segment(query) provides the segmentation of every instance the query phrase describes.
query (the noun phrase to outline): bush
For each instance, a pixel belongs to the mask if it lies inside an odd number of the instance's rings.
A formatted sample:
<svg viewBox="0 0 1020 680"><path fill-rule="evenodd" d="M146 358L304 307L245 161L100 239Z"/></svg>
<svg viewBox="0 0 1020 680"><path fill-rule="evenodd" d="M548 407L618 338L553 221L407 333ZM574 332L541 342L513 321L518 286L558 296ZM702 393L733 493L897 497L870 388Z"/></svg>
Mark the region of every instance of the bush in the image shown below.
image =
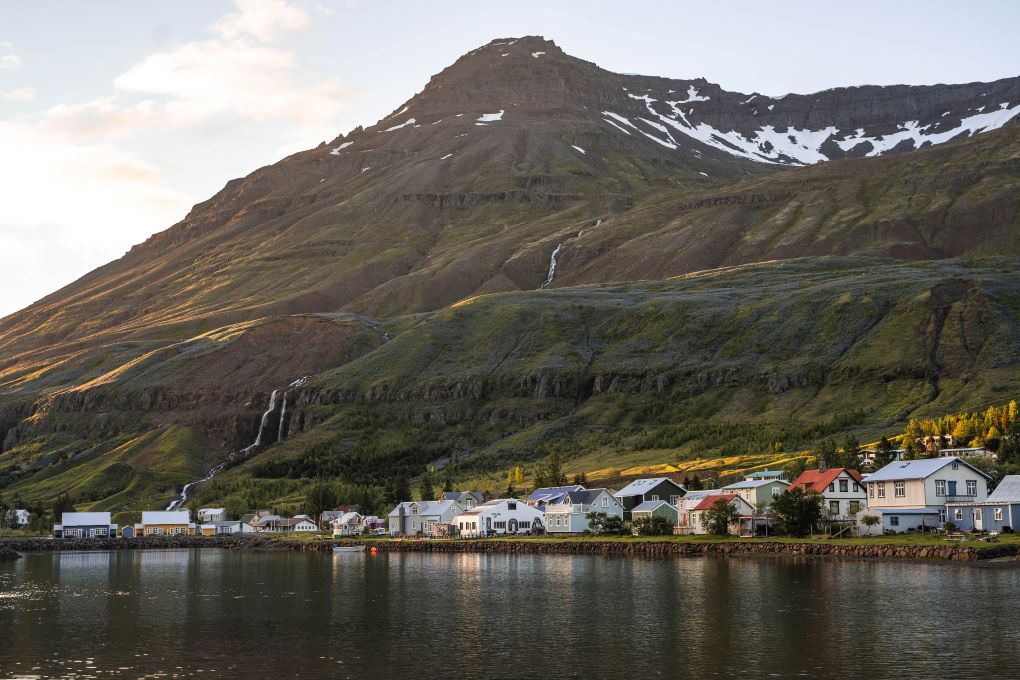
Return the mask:
<svg viewBox="0 0 1020 680"><path fill-rule="evenodd" d="M946 532L955 532L958 528L956 524L952 521L948 521L944 523L944 528Z"/></svg>
<svg viewBox="0 0 1020 680"><path fill-rule="evenodd" d="M649 517L641 517L632 521L632 530L636 535L649 536L672 535L673 525L666 519L662 517L653 515Z"/></svg>
<svg viewBox="0 0 1020 680"><path fill-rule="evenodd" d="M822 495L815 493L805 493L800 487L792 487L774 498L772 506L773 515L779 532L795 537L803 537L809 534L813 526L819 522L822 516Z"/></svg>
<svg viewBox="0 0 1020 680"><path fill-rule="evenodd" d="M716 502L712 507L705 511L704 519L706 527L711 534L716 535L728 535L731 525L739 521L739 512L735 506L730 502Z"/></svg>

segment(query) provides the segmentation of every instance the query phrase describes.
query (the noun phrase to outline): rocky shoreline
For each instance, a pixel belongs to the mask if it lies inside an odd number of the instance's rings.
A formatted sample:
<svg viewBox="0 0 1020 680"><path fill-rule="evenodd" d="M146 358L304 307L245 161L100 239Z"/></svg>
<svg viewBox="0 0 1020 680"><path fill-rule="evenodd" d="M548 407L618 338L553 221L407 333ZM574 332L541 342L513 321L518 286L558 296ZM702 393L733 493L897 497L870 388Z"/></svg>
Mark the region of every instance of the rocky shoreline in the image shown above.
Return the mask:
<svg viewBox="0 0 1020 680"><path fill-rule="evenodd" d="M22 552L208 548L312 552L331 552L334 546L358 545L381 552L581 555L653 557L671 557L713 555L782 555L861 559L899 559L960 562L1007 561L1020 565L1020 546L1013 544L976 547L968 546L936 545L931 546L886 544L858 545L760 541L733 542L711 541L702 542L660 541L609 541L589 540L539 541L526 539L441 541L413 540L360 541L345 540L293 541L274 536L178 536L165 537L50 540L46 538L0 539L0 561L5 554Z"/></svg>

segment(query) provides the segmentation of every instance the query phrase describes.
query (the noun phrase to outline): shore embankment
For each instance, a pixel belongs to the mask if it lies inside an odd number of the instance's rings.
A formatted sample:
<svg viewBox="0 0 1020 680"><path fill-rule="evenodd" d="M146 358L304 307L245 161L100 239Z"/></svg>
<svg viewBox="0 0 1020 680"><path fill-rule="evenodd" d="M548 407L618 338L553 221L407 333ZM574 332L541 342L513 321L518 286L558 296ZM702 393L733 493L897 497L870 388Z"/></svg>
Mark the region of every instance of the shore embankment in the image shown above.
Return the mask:
<svg viewBox="0 0 1020 680"><path fill-rule="evenodd" d="M758 540L582 539L519 538L476 540L364 540L292 539L279 535L203 537L199 536L87 539L12 538L0 540L0 551L14 552L218 548L236 550L261 550L315 552L331 552L334 546L361 546L381 552L582 555L649 557L674 557L712 555L782 555L861 559L895 559L973 562L992 560L1009 561L1020 565L1020 543L979 545L917 544L898 544L894 540L872 543L802 542L791 540Z"/></svg>

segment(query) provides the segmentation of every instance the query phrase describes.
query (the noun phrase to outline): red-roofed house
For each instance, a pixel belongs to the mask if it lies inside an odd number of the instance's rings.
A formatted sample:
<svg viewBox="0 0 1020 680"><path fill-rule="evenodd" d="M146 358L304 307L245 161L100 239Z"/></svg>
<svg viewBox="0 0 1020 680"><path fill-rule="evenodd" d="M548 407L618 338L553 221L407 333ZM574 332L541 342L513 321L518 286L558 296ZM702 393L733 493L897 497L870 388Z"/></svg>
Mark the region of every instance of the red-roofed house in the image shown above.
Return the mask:
<svg viewBox="0 0 1020 680"><path fill-rule="evenodd" d="M863 509L867 508L867 493L861 475L857 470L845 468L833 468L824 470L805 470L790 486L799 487L806 492L812 491L823 496L825 503L823 507L831 517L838 518L853 519Z"/></svg>
<svg viewBox="0 0 1020 680"><path fill-rule="evenodd" d="M689 533L696 534L709 534L704 518L704 513L717 503L728 502L736 507L741 518L739 522L731 526L730 533L743 534L743 525L751 521L754 513L754 508L746 501L736 494L719 493L706 496L687 513L689 521Z"/></svg>

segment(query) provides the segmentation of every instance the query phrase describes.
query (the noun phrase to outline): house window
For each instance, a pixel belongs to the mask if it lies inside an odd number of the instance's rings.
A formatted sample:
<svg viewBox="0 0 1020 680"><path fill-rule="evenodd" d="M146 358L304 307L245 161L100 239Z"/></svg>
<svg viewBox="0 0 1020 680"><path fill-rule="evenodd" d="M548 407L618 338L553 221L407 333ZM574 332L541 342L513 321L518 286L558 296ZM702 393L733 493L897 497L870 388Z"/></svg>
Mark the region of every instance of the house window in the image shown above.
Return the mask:
<svg viewBox="0 0 1020 680"><path fill-rule="evenodd" d="M860 501L849 501L849 510L850 514L854 515L858 514L861 508Z"/></svg>
<svg viewBox="0 0 1020 680"><path fill-rule="evenodd" d="M844 493L848 492L849 488L849 481L845 479L839 479L839 488L840 492Z"/></svg>
<svg viewBox="0 0 1020 680"><path fill-rule="evenodd" d="M885 482L878 482L877 487L877 492L878 498L886 498L885 489Z"/></svg>
<svg viewBox="0 0 1020 680"><path fill-rule="evenodd" d="M672 495L674 496L670 496L670 500L669 502L671 506L677 507L679 504L681 496L677 495Z"/></svg>
<svg viewBox="0 0 1020 680"><path fill-rule="evenodd" d="M771 493L773 497L775 497L779 496L782 491L781 487L776 486L772 486Z"/></svg>
<svg viewBox="0 0 1020 680"><path fill-rule="evenodd" d="M853 490L854 492L858 492L862 489L860 489L860 485L855 481L853 484Z"/></svg>
<svg viewBox="0 0 1020 680"><path fill-rule="evenodd" d="M869 484L868 487L869 493L869 497L874 498L875 496L875 484Z"/></svg>
<svg viewBox="0 0 1020 680"><path fill-rule="evenodd" d="M108 528L95 528L90 530L90 537L99 537L108 535Z"/></svg>
<svg viewBox="0 0 1020 680"><path fill-rule="evenodd" d="M905 497L905 482L901 481L896 481L898 482L894 482L894 496L898 498Z"/></svg>
<svg viewBox="0 0 1020 680"><path fill-rule="evenodd" d="M517 508L517 503L512 501L507 503L508 510L516 510Z"/></svg>
<svg viewBox="0 0 1020 680"><path fill-rule="evenodd" d="M412 513L413 515L417 515L418 513L418 507L414 506L416 507L412 507Z"/></svg>
<svg viewBox="0 0 1020 680"><path fill-rule="evenodd" d="M946 513L945 509L943 509L939 511L939 522L941 523L945 523L946 521Z"/></svg>
<svg viewBox="0 0 1020 680"><path fill-rule="evenodd" d="M831 492L835 492L835 483L830 483L828 486L828 491Z"/></svg>
<svg viewBox="0 0 1020 680"><path fill-rule="evenodd" d="M656 502L660 500L660 497L657 495L651 495L648 499L652 502Z"/></svg>
<svg viewBox="0 0 1020 680"><path fill-rule="evenodd" d="M1003 509L1001 508L994 508L994 517L995 521L1002 521L1003 519Z"/></svg>
<svg viewBox="0 0 1020 680"><path fill-rule="evenodd" d="M68 538L74 538L81 537L82 531L83 530L79 529L70 528L64 530L64 536Z"/></svg>
<svg viewBox="0 0 1020 680"><path fill-rule="evenodd" d="M966 484L967 494L969 496L976 496L977 483L976 480L967 480Z"/></svg>
<svg viewBox="0 0 1020 680"><path fill-rule="evenodd" d="M839 501L829 501L829 512L833 515L839 515L839 508L840 506Z"/></svg>
<svg viewBox="0 0 1020 680"><path fill-rule="evenodd" d="M607 508L609 504L609 500L607 496L603 496L601 500L602 506L602 507Z"/></svg>
<svg viewBox="0 0 1020 680"><path fill-rule="evenodd" d="M959 469L959 462L955 460L952 463L952 469L955 470Z"/></svg>
<svg viewBox="0 0 1020 680"><path fill-rule="evenodd" d="M894 515L889 517L890 526L899 526L899 517Z"/></svg>
<svg viewBox="0 0 1020 680"><path fill-rule="evenodd" d="M936 496L942 497L946 495L946 480L935 480L935 490Z"/></svg>
<svg viewBox="0 0 1020 680"><path fill-rule="evenodd" d="M963 519L963 512L962 508L956 508L954 511L954 519L960 521L964 520Z"/></svg>

